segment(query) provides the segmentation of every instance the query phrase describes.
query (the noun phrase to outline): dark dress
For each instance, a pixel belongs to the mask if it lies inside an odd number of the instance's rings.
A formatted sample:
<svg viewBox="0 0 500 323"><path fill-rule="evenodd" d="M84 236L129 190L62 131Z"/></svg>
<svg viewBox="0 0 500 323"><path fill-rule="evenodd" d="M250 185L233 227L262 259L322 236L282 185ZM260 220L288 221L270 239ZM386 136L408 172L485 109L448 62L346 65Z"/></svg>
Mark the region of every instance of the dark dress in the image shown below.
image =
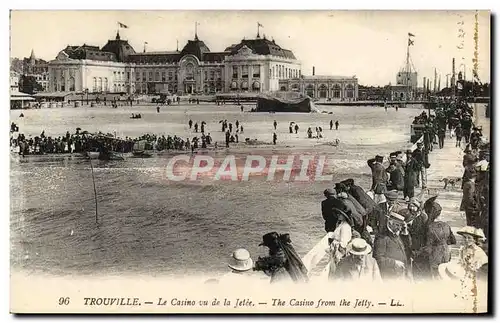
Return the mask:
<svg viewBox="0 0 500 323"><path fill-rule="evenodd" d="M433 276L438 276L438 267L440 264L449 262L451 259L451 253L450 249L448 245L456 244L456 239L450 227L447 223L439 221L429 223L427 232L426 253L428 254L429 264L430 270Z"/></svg>

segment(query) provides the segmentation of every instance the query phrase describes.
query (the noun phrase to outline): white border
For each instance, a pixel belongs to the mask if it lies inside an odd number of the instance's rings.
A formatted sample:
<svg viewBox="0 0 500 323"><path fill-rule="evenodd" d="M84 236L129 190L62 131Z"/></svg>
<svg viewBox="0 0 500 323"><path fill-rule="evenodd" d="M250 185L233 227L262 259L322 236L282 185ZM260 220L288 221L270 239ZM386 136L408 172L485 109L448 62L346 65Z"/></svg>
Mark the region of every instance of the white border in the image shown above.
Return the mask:
<svg viewBox="0 0 500 323"><path fill-rule="evenodd" d="M148 9L238 9L242 10L269 9L339 10L346 9L395 9L399 10L420 9L490 9L494 14L499 12L499 1L495 0L456 1L450 1L446 4L438 1L421 0L409 2L403 1L338 1L334 3L330 1L312 0L296 2L286 1L253 0L241 2L233 0L209 0L201 1L186 0L175 2L169 1L167 6L164 1L156 1L146 0L125 2L120 0L119 5L92 0L74 2L51 0L39 1L25 1L21 0L9 1L4 0L1 4L3 10L0 17L5 40L9 40L9 9ZM5 115L3 129L5 136L1 143L0 149L5 152L1 161L2 172L1 187L1 204L4 208L3 218L4 222L1 227L3 240L1 251L3 293L1 295L1 303L4 307L2 313L4 315L9 312L9 278L10 260L9 235L10 230L9 223L10 214L9 203L9 179L9 168L10 158L8 152L7 134L10 122L8 84L9 67L7 62L10 55L9 50L10 44L6 42L1 62L2 88L6 94L2 111ZM110 317L106 319L107 322L116 321L134 322L142 317L135 316L130 318ZM103 318L66 318L65 321L104 321ZM424 320L443 320L443 317L425 317ZM273 317L268 320L289 320L290 317L281 318ZM369 320L379 320L387 321L386 317L376 318L370 317ZM46 318L40 317L33 320L53 320L53 317ZM15 320L13 316L7 314L7 321ZM341 318L323 317L328 320L340 320ZM496 233L500 222L496 219L497 225L494 229ZM300 321L305 321L310 319L301 316ZM250 321L248 318L240 318L241 321ZM498 200L499 190L493 200ZM183 318L182 321L190 321L194 319ZM358 320L366 320L366 317L359 317ZM494 142L498 142L500 138L495 137ZM495 116L499 116L500 112L496 111ZM498 171L498 166L496 162L494 166ZM496 94L499 88L495 85ZM220 318L212 318L209 320L217 320ZM495 245L491 250L497 250ZM498 302L493 306L497 308ZM500 172L494 172L499 176ZM494 70L496 80L497 75Z"/></svg>

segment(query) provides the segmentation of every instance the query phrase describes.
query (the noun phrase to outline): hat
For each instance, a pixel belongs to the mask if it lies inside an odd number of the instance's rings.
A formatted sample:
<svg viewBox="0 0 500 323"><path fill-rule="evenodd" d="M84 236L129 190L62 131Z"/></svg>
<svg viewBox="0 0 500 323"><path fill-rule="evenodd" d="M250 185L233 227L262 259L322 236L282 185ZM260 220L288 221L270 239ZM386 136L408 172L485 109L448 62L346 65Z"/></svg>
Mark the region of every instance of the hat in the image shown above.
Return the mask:
<svg viewBox="0 0 500 323"><path fill-rule="evenodd" d="M397 158L398 154L396 153L392 153L388 156L392 159L393 157L394 159Z"/></svg>
<svg viewBox="0 0 500 323"><path fill-rule="evenodd" d="M406 152L406 154L412 154L413 153L411 149L407 149Z"/></svg>
<svg viewBox="0 0 500 323"><path fill-rule="evenodd" d="M423 145L423 142L419 141L418 143L417 141L417 146L422 145Z"/></svg>
<svg viewBox="0 0 500 323"><path fill-rule="evenodd" d="M341 183L336 183L335 186L335 190L340 193L341 192L347 192L347 186L345 184Z"/></svg>
<svg viewBox="0 0 500 323"><path fill-rule="evenodd" d="M457 231L457 233L463 236L466 235L470 235L474 237L479 238L483 240L486 239L485 235L482 229L473 227L474 226L466 226Z"/></svg>
<svg viewBox="0 0 500 323"><path fill-rule="evenodd" d="M405 218L404 216L399 214L395 212L390 212L388 218L390 219L397 220L401 222L405 222Z"/></svg>
<svg viewBox="0 0 500 323"><path fill-rule="evenodd" d="M392 190L390 191L384 193L384 194L387 199L391 201L394 201L398 199L398 191L396 190Z"/></svg>
<svg viewBox="0 0 500 323"><path fill-rule="evenodd" d="M278 233L276 232L272 232L265 234L262 238L262 242L258 245L261 246L267 246L265 247L273 246L276 244L279 237Z"/></svg>
<svg viewBox="0 0 500 323"><path fill-rule="evenodd" d="M329 189L325 189L324 192L323 192L326 197L330 196L334 196L336 193L334 189L328 188Z"/></svg>
<svg viewBox="0 0 500 323"><path fill-rule="evenodd" d="M354 185L354 180L351 178L344 180L339 183L341 183L347 186L351 186Z"/></svg>
<svg viewBox="0 0 500 323"><path fill-rule="evenodd" d="M354 255L365 255L369 254L372 250L371 246L363 239L361 238L356 238L351 240L348 244L346 248L347 252Z"/></svg>
<svg viewBox="0 0 500 323"><path fill-rule="evenodd" d="M421 203L417 198L413 197L409 200L409 205L413 204L414 205L418 207L419 208L421 207Z"/></svg>
<svg viewBox="0 0 500 323"><path fill-rule="evenodd" d="M456 262L450 262L446 263L443 263L438 266L438 271L441 278L447 280L460 279L465 277L466 273L464 267L460 264Z"/></svg>
<svg viewBox="0 0 500 323"><path fill-rule="evenodd" d="M376 155L375 158L377 160L383 160L384 157L380 155Z"/></svg>
<svg viewBox="0 0 500 323"><path fill-rule="evenodd" d="M343 210L333 207L333 211L338 215L340 215L344 217L351 227L354 226L354 222L350 214L350 211L344 212Z"/></svg>
<svg viewBox="0 0 500 323"><path fill-rule="evenodd" d="M250 256L250 253L245 249L241 248L236 250L232 253L232 255L228 265L231 269L238 271L245 271L249 270L253 268L253 261Z"/></svg>

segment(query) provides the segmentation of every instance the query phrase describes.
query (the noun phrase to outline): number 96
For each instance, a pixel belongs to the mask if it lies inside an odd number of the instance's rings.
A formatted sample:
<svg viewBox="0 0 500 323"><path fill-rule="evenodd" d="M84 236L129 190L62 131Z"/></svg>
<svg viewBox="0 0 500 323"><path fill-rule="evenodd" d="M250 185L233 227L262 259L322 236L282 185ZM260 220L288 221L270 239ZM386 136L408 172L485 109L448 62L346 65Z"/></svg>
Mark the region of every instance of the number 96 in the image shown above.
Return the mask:
<svg viewBox="0 0 500 323"><path fill-rule="evenodd" d="M70 301L70 298L68 297L60 297L59 300L59 305L69 305Z"/></svg>

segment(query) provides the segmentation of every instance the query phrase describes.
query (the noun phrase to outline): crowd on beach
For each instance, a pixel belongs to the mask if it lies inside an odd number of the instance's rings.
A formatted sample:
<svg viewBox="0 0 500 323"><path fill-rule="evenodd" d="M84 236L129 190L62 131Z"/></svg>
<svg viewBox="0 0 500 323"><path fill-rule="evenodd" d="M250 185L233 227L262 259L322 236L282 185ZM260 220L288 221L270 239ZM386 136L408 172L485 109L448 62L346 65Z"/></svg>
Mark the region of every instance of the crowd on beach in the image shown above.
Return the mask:
<svg viewBox="0 0 500 323"><path fill-rule="evenodd" d="M345 179L324 191L325 200L320 205L328 240L328 276L331 281L373 282L391 280L419 281L428 280L449 280L474 282L478 279L485 281L488 275L489 189L489 146L478 129L464 137L466 145L463 160L464 172L462 178L445 178L443 190L462 182L462 198L460 208L455 211L465 212L466 225L456 232L463 239L457 239L449 224L441 219L442 207L439 202L439 193L431 194L427 187L427 175L425 170L431 167L428 157L443 126L448 126L449 140L460 126L467 131L472 112L465 102L444 102L434 117L423 113L414 120L426 127L421 140L416 143L417 149L393 152L389 156L389 164L385 165L383 155L366 161L372 173L372 185L367 191L356 184L353 179ZM258 258L254 263L247 249L237 249L229 260L230 273L225 276L243 275L262 277L258 272L265 272L272 283L283 281L306 282L311 276L310 270L296 253L289 234L270 232L263 236L262 245L269 249L268 256ZM451 246L460 243L458 258L452 258ZM415 187L421 188L419 194L415 196ZM443 148L443 143L438 143L439 148Z"/></svg>

